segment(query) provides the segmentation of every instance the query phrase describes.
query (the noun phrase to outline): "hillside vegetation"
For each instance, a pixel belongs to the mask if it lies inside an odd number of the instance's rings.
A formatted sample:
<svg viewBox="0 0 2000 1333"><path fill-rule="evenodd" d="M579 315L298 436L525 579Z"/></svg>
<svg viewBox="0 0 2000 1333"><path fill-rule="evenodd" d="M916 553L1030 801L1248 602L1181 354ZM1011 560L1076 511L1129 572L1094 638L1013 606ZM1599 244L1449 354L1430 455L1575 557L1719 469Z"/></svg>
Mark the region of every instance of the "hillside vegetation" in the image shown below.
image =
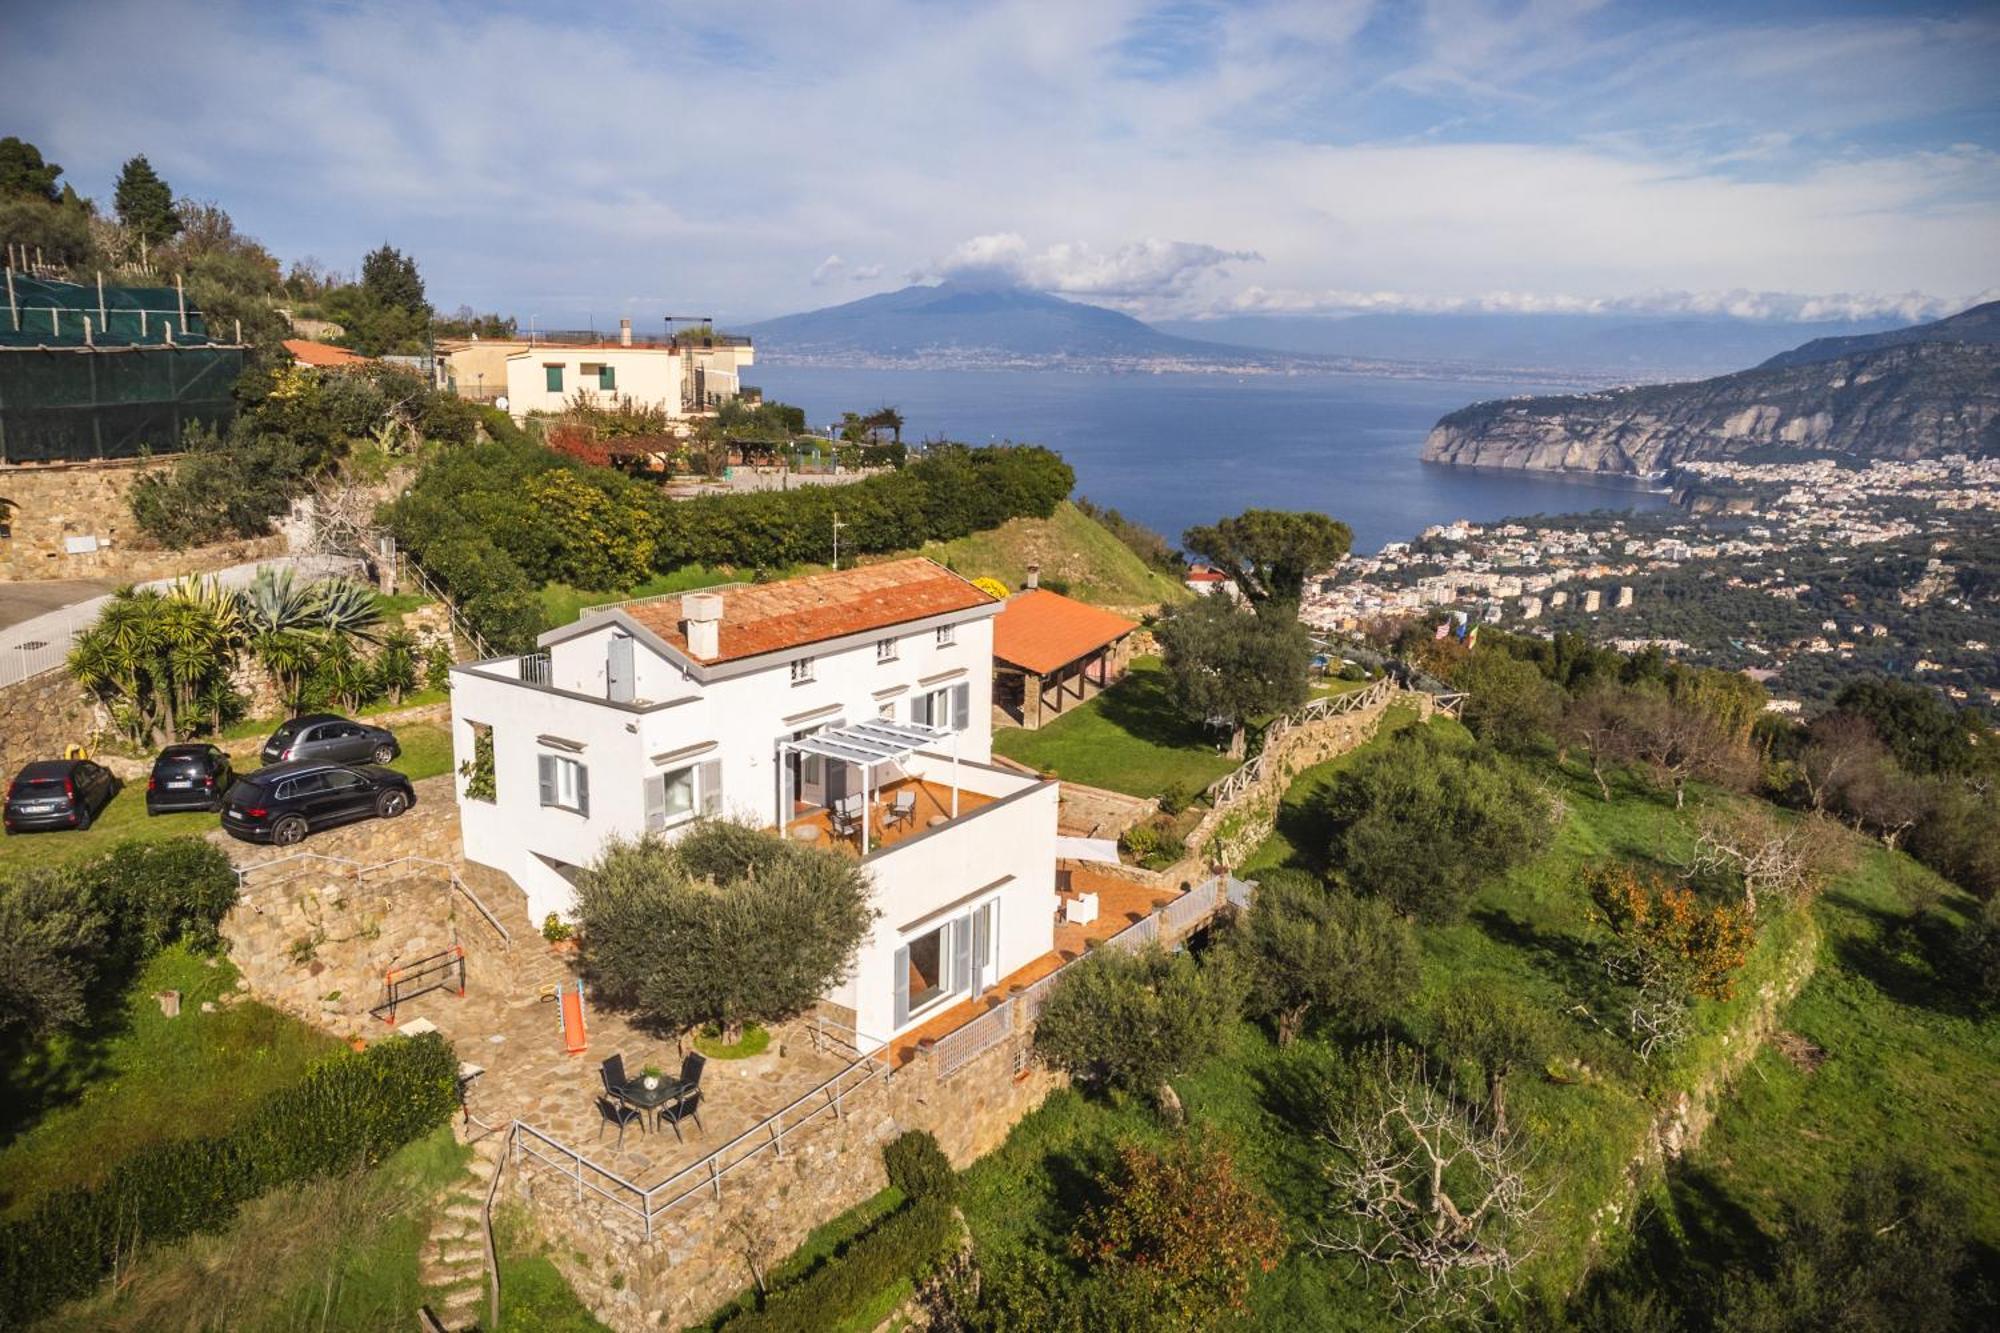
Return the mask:
<svg viewBox="0 0 2000 1333"><path fill-rule="evenodd" d="M997 527L949 541L927 543L919 551L969 578L992 576L1014 589L1023 586L1029 564L1040 564L1042 584L1095 604L1132 609L1149 609L1160 604L1184 601L1190 596L1180 582L1146 565L1107 529L1081 512L1072 502L1064 500L1048 518L1014 518Z"/></svg>

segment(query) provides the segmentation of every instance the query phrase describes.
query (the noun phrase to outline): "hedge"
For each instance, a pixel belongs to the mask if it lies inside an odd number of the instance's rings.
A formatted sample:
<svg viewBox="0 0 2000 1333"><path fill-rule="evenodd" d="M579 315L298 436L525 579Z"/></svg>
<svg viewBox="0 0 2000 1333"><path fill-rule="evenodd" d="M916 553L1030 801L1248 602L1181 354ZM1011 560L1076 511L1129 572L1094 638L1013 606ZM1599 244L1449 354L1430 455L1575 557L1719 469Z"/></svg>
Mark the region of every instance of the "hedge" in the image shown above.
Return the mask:
<svg viewBox="0 0 2000 1333"><path fill-rule="evenodd" d="M128 1260L138 1246L168 1242L226 1225L242 1204L277 1186L321 1176L354 1165L373 1166L388 1153L448 1121L458 1104L456 1056L441 1035L427 1034L414 1038L393 1038L358 1053L342 1053L317 1063L295 1084L274 1094L227 1136L190 1138L156 1145L117 1162L102 1181L49 1194L24 1216L0 1225L0 1326L25 1325L61 1303L87 1294L117 1261Z"/></svg>
<svg viewBox="0 0 2000 1333"><path fill-rule="evenodd" d="M847 1249L799 1282L769 1293L761 1309L742 1313L722 1324L727 1333L818 1333L859 1312L886 1288L899 1280L920 1278L958 1244L960 1225L953 1207L941 1198L916 1200L854 1241Z"/></svg>
<svg viewBox="0 0 2000 1333"><path fill-rule="evenodd" d="M890 1183L911 1200L940 1199L950 1202L957 1197L958 1177L935 1137L928 1130L910 1130L884 1145L883 1155L885 1170Z"/></svg>
<svg viewBox="0 0 2000 1333"><path fill-rule="evenodd" d="M574 572L565 561L575 542L562 534L576 516L551 517L533 502L531 480L559 468L604 495L616 513L643 506L646 531L629 535L651 541L653 568L666 573L691 564L752 570L823 562L830 556L833 512L841 514L843 553L864 554L906 550L983 531L1018 517L1048 517L1073 486L1074 474L1058 455L1040 447L936 445L905 467L846 486L668 500L656 485L555 454L516 429L488 418L492 442L434 453L387 517L401 545L446 588L465 616L498 650L526 651L542 626L539 588Z"/></svg>

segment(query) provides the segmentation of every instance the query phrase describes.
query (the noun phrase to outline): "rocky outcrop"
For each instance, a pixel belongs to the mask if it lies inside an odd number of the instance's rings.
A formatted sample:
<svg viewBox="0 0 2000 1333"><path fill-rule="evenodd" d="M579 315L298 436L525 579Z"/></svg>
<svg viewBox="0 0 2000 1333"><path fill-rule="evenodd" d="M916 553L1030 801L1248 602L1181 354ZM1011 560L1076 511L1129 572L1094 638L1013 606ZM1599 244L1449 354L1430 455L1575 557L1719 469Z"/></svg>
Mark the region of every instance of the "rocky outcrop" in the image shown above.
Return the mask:
<svg viewBox="0 0 2000 1333"><path fill-rule="evenodd" d="M1696 459L1822 454L1905 460L1954 454L2000 453L2000 345L1918 341L1809 364L1770 366L1688 384L1642 386L1591 394L1520 398L1475 404L1442 418L1425 441L1422 457L1428 462L1467 466L1648 476Z"/></svg>

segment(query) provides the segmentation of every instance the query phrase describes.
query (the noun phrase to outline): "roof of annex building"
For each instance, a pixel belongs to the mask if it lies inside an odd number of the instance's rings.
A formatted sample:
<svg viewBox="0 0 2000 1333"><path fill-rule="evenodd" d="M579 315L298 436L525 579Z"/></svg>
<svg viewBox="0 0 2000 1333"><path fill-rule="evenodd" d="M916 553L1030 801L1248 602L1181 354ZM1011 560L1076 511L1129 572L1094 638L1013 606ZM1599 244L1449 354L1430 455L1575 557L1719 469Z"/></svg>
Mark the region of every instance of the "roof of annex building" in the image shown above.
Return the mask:
<svg viewBox="0 0 2000 1333"><path fill-rule="evenodd" d="M1012 596L994 623L994 658L1044 676L1117 641L1138 628L1137 623L1103 609L1070 598L1047 589L1030 589Z"/></svg>
<svg viewBox="0 0 2000 1333"><path fill-rule="evenodd" d="M682 597L678 594L627 604L619 608L626 616L692 660L710 664L763 655L993 604L997 601L964 579L927 558L914 557L761 584L741 584L703 590L722 599L718 654L701 658L689 649L682 618Z"/></svg>

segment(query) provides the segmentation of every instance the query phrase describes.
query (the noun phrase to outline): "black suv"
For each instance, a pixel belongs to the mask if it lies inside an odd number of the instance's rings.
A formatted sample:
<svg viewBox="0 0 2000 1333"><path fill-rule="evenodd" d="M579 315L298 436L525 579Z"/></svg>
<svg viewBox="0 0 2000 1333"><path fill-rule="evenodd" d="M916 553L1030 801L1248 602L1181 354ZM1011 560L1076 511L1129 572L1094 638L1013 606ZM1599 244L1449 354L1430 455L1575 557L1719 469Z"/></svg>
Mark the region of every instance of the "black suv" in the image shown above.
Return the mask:
<svg viewBox="0 0 2000 1333"><path fill-rule="evenodd" d="M415 803L413 786L403 774L374 765L349 766L309 760L277 764L239 776L222 808L222 829L241 840L289 845L299 842L310 832L369 817L396 818Z"/></svg>
<svg viewBox="0 0 2000 1333"><path fill-rule="evenodd" d="M86 760L49 760L31 762L23 767L9 786L1 819L7 834L37 830L87 829L118 792L118 781L106 768Z"/></svg>
<svg viewBox="0 0 2000 1333"><path fill-rule="evenodd" d="M290 761L315 760L386 765L401 753L394 734L385 729L356 722L330 714L306 714L285 722L265 743L261 755L263 764L269 765Z"/></svg>
<svg viewBox="0 0 2000 1333"><path fill-rule="evenodd" d="M224 795L234 780L230 758L213 744L195 743L168 746L157 758L148 782L146 804L148 815L179 811L212 811L221 809Z"/></svg>

